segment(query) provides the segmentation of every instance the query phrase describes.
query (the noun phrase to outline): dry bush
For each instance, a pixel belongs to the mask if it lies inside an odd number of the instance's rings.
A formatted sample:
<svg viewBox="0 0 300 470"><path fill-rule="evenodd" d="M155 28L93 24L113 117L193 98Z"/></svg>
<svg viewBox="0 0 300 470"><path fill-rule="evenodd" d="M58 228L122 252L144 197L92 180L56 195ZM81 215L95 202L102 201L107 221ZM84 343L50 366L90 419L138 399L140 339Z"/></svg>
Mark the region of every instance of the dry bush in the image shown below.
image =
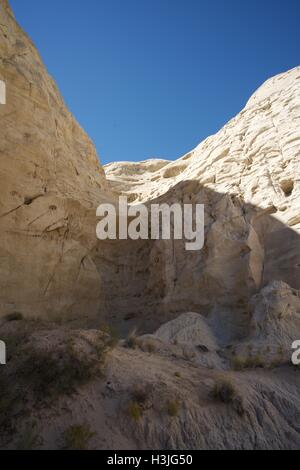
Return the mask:
<svg viewBox="0 0 300 470"><path fill-rule="evenodd" d="M142 410L143 412L141 405L136 401L131 401L128 406L127 411L128 414L133 421L137 422L141 419L142 415Z"/></svg>
<svg viewBox="0 0 300 470"><path fill-rule="evenodd" d="M24 319L23 314L18 312L14 312L14 313L9 314L4 317L5 321L9 322L22 321Z"/></svg>
<svg viewBox="0 0 300 470"><path fill-rule="evenodd" d="M237 371L240 371L245 369L249 369L262 368L266 367L266 363L262 356L261 355L257 353L257 354L253 356L251 355L247 357L243 357L239 356L234 357L231 364L233 369Z"/></svg>
<svg viewBox="0 0 300 470"><path fill-rule="evenodd" d="M173 417L177 417L179 414L181 405L179 401L177 400L170 400L167 405L167 411L169 415L169 416Z"/></svg>
<svg viewBox="0 0 300 470"><path fill-rule="evenodd" d="M236 386L230 379L226 378L222 378L215 382L214 386L211 392L211 397L215 400L223 403L232 405L236 412L240 415L244 415L244 409L243 400L238 391Z"/></svg>
<svg viewBox="0 0 300 470"><path fill-rule="evenodd" d="M96 435L91 430L90 426L86 424L83 425L76 425L72 426L66 430L63 435L64 443L63 449L68 450L87 450L91 439Z"/></svg>

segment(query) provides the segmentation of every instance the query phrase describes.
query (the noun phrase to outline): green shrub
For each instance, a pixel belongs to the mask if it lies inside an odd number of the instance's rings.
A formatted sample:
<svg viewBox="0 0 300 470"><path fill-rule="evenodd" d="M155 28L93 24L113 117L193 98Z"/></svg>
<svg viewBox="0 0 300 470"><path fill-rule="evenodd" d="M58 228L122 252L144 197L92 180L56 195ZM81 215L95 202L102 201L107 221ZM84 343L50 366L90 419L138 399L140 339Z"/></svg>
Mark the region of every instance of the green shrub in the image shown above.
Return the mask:
<svg viewBox="0 0 300 470"><path fill-rule="evenodd" d="M49 352L39 351L32 349L19 369L17 377L29 385L37 398L46 400L49 399L53 400L64 394L71 394L75 392L77 387L86 383L92 379L97 374L98 368L98 363L94 358L90 358L82 354L77 353L74 349L68 348L61 353L55 353L49 354Z"/></svg>

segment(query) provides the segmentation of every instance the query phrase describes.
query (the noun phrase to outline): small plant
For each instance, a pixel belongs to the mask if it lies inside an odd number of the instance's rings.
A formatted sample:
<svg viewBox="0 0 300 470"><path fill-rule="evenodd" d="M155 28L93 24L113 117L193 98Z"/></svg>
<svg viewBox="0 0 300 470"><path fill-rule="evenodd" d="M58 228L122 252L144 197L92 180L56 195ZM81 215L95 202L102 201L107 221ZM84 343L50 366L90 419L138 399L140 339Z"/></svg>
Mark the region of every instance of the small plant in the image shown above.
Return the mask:
<svg viewBox="0 0 300 470"><path fill-rule="evenodd" d="M235 387L231 381L227 379L220 379L219 381L215 383L213 388L212 391L212 396L214 399L223 403L231 403L236 395L236 391Z"/></svg>
<svg viewBox="0 0 300 470"><path fill-rule="evenodd" d="M131 401L128 406L128 411L127 409L128 414L133 421L137 422L141 419L142 415L142 408L140 404L136 401Z"/></svg>
<svg viewBox="0 0 300 470"><path fill-rule="evenodd" d="M30 384L31 389L38 400L51 401L55 400L62 395L69 395L75 392L77 387L87 383L102 371L98 368L103 364L95 357L86 355L75 350L72 342L70 340L65 348L51 353L37 350L33 348L27 348L25 359L18 370L18 377L26 384Z"/></svg>
<svg viewBox="0 0 300 470"><path fill-rule="evenodd" d="M232 360L232 368L237 371L240 371L244 369L245 367L246 362L244 358L237 356L235 356Z"/></svg>
<svg viewBox="0 0 300 470"><path fill-rule="evenodd" d="M256 354L255 356L248 357L246 361L245 367L248 368L263 368L265 365L265 363L261 355L260 354Z"/></svg>
<svg viewBox="0 0 300 470"><path fill-rule="evenodd" d="M262 368L266 366L265 362L263 358L260 354L257 354L253 356L251 355L247 357L241 357L237 356L232 359L232 368L237 371L240 371L245 369L249 369Z"/></svg>
<svg viewBox="0 0 300 470"><path fill-rule="evenodd" d="M64 441L64 450L87 450L91 439L95 436L95 433L91 431L90 425L84 425L76 425L72 426L65 431L63 435Z"/></svg>
<svg viewBox="0 0 300 470"><path fill-rule="evenodd" d="M241 416L244 414L244 406L242 397L239 394L233 382L226 378L222 378L215 383L211 393L212 398L215 400L223 403L232 405L236 412Z"/></svg>
<svg viewBox="0 0 300 470"><path fill-rule="evenodd" d="M78 387L87 383L96 377L103 375L103 370L108 353L116 343L116 339L106 332L99 332L93 352L85 352L76 348L76 344L75 339L71 337L64 346L50 353L45 351L39 351L29 346L24 354L25 358L18 372L18 376L25 382L30 384L33 391L37 398L52 400L57 398L61 395L69 395L75 392Z"/></svg>
<svg viewBox="0 0 300 470"><path fill-rule="evenodd" d="M179 413L180 409L180 402L177 400L172 400L168 402L167 407L167 411L169 415L169 416L173 417L177 417Z"/></svg>

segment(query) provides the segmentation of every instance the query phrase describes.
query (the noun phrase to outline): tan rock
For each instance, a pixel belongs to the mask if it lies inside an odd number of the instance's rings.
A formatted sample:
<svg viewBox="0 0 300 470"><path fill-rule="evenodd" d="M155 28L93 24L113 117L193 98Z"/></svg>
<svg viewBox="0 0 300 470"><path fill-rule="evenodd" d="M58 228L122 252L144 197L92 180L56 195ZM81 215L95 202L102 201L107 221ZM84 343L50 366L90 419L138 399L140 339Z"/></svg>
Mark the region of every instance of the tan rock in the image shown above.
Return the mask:
<svg viewBox="0 0 300 470"><path fill-rule="evenodd" d="M25 315L31 315L74 318L79 314L85 317L98 313L100 298L100 278L89 252L96 243L95 230L95 208L103 200L106 185L104 173L100 165L94 146L66 108L53 80L47 73L33 44L16 22L7 1L0 0L0 79L6 83L7 103L0 106L0 154L1 158L0 173L0 316L18 310Z"/></svg>

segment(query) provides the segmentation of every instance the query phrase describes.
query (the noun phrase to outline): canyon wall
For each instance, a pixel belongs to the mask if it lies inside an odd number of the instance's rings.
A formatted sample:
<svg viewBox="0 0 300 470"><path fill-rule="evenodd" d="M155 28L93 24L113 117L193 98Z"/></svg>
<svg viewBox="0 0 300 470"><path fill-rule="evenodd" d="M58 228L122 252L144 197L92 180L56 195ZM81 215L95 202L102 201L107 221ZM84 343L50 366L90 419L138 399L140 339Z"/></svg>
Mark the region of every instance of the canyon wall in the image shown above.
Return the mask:
<svg viewBox="0 0 300 470"><path fill-rule="evenodd" d="M107 191L104 172L101 167L93 144L67 109L54 81L48 74L34 45L18 25L6 0L0 0L0 79L6 83L6 105L0 105L0 316L18 311L27 316L38 316L71 319L79 315L83 317L98 314L101 297L100 281L98 272L89 253L96 241L95 232L95 207L105 199Z"/></svg>
<svg viewBox="0 0 300 470"><path fill-rule="evenodd" d="M244 109L215 135L208 138L195 149L177 161L154 160L138 163L120 162L101 167L94 146L66 108L54 82L45 69L33 44L17 24L7 2L0 0L0 79L6 82L8 104L0 106L0 186L0 316L20 311L23 315L86 322L94 325L103 322L116 325L123 334L135 326L148 333L182 312L195 311L206 316L224 341L247 335L251 327L251 297L273 281L283 281L295 290L300 288L299 204L300 200L299 160L300 156L300 67L271 79L254 94ZM102 202L115 202L118 195L126 195L131 204L159 202L205 203L205 247L197 252L186 252L183 241L96 241L96 207Z"/></svg>

